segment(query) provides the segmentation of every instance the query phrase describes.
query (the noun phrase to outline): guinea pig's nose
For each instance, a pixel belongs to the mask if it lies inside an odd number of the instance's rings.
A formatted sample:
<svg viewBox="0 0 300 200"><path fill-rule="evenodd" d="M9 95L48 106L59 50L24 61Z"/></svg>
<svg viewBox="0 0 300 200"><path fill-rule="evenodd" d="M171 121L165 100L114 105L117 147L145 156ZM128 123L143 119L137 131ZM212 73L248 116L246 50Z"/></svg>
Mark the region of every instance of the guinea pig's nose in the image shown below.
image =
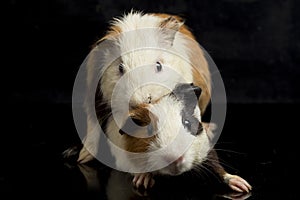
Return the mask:
<svg viewBox="0 0 300 200"><path fill-rule="evenodd" d="M148 94L147 102L150 104L152 100L151 94Z"/></svg>

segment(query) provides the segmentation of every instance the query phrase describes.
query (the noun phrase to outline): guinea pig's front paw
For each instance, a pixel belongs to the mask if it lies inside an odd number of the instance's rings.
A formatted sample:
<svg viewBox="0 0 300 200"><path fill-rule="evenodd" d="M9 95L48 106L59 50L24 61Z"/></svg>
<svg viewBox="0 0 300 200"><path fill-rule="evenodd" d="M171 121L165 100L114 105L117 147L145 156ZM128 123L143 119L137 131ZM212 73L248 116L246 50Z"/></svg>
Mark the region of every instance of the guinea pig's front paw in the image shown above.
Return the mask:
<svg viewBox="0 0 300 200"><path fill-rule="evenodd" d="M133 178L132 182L134 186L134 187L139 188L143 186L145 189L149 189L149 188L153 187L153 186L155 182L153 178L153 177L152 173L141 173L137 174L134 174L134 178Z"/></svg>
<svg viewBox="0 0 300 200"><path fill-rule="evenodd" d="M245 192L249 193L252 188L250 184L245 180L239 176L226 173L224 176L224 182L233 190L239 192Z"/></svg>

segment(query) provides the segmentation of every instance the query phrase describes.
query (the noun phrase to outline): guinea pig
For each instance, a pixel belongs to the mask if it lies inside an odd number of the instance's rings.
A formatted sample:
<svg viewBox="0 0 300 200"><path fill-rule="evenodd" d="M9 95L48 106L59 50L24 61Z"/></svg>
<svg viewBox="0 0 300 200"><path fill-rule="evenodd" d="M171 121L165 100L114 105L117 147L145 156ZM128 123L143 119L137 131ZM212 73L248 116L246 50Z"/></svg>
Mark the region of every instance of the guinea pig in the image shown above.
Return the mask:
<svg viewBox="0 0 300 200"><path fill-rule="evenodd" d="M104 127L109 125L110 121L106 121L111 115L113 109L117 111L126 104L129 108L133 108L140 104L151 104L170 92L178 82L193 83L203 89L198 103L202 115L210 101L211 83L210 74L208 64L203 51L193 35L186 25L184 25L184 20L178 16L158 13L153 13L145 14L133 11L119 18L114 18L105 36L98 40L85 62L87 66L87 90L93 87L93 80L99 79L96 95L86 95L87 102L91 99L95 101L95 108L86 108L87 117L87 132L83 142L83 147L80 151L79 156L77 161L81 163L87 162L93 159L97 153L99 144L99 136L93 132L95 124L91 116L95 109L100 125ZM100 58L92 54L100 49L106 53ZM71 156L74 152L70 149L64 152L65 157ZM98 73L99 66L95 60L100 60L100 72ZM120 87L119 92L115 92L117 84ZM118 101L112 106L113 99ZM116 59L112 58L115 53ZM147 84L143 84L147 80Z"/></svg>
<svg viewBox="0 0 300 200"><path fill-rule="evenodd" d="M123 154L115 148L111 148L112 152L116 159L116 166L123 171L130 171L134 176L133 181L133 185L138 188L140 187L149 188L154 185L154 181L153 177L158 174L175 176L191 170L198 167L204 163L208 164L220 178L225 183L232 189L238 192L249 192L251 188L250 184L241 177L227 173L220 164L216 153L210 141L214 124L202 123L198 101L202 90L197 86L190 84L182 83L184 84L177 84L172 92L162 97L157 101L150 104L144 104L138 105L129 112L129 117L120 130L111 117L110 122L108 126L106 132L109 138L112 142L111 146L115 145L122 149L136 154Z"/></svg>

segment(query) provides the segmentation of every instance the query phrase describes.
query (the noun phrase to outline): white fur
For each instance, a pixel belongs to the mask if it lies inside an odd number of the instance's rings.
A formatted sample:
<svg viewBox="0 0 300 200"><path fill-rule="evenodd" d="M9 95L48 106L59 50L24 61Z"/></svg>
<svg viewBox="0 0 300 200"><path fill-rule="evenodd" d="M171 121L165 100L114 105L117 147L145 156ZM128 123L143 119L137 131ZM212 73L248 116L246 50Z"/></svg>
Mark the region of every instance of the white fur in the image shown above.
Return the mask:
<svg viewBox="0 0 300 200"><path fill-rule="evenodd" d="M199 120L200 123L201 121L201 112L199 107L197 106L196 105L193 116L197 119Z"/></svg>
<svg viewBox="0 0 300 200"><path fill-rule="evenodd" d="M176 33L175 38L171 47L165 46L162 41L164 36L159 27L160 23L165 20L157 16L147 14L143 15L137 12L131 12L120 19L116 19L111 23L121 29L121 34L116 37L114 35L114 43L119 49L121 57L109 66L103 73L101 85L103 96L109 100L111 99L114 87L121 77L119 73L118 65L122 62L125 67L125 74L128 73L129 84L124 84L124 91L135 91L132 96L131 101L132 104L144 103L148 101L149 95L154 100L159 98L166 93L170 92L178 82L193 82L192 70L191 69L185 38L180 33ZM150 76L151 77L157 76L157 80L163 78L164 82L160 82L170 88L163 87L156 84L151 84L141 87L141 83L146 79ZM163 66L163 71L156 73L155 66L156 62L161 62ZM169 67L180 76L175 76L168 73L171 70L165 70L166 67ZM137 73L132 72L139 67L146 68L144 73L140 71Z"/></svg>
<svg viewBox="0 0 300 200"><path fill-rule="evenodd" d="M209 141L205 130L201 134L197 136L193 136L188 130L183 127L182 120L181 112L183 108L182 102L178 101L171 96L166 96L160 101L154 105L150 105L150 112L158 118L157 127L157 134L158 138L151 144L150 149L152 152L161 148L167 147L165 151L161 151L156 154L152 154L152 157L149 158L150 162L148 163L155 163L160 164L161 162L165 162L164 158L174 158L173 162L181 156L183 157L183 161L176 166L179 174L192 169L193 166L202 162L206 157L210 149L209 146ZM169 174L174 175L171 170L174 166L172 164L158 171L160 173L165 174ZM199 113L199 108L200 107L196 106L195 113ZM200 122L200 115L197 116Z"/></svg>
<svg viewBox="0 0 300 200"><path fill-rule="evenodd" d="M126 171L132 171L135 167L140 172L140 163L142 162L146 165L144 169L156 169L157 173L176 175L192 169L194 165L202 162L206 157L210 149L208 137L205 130L197 136L193 136L188 130L183 127L181 112L184 104L173 97L168 95L162 98L161 100L154 104L149 104L149 110L151 113L150 117L152 118L153 125L155 128L156 138L149 146L145 156L140 156L141 160L129 158L126 153L123 154L116 146L122 149L125 149L125 144L122 138L123 136L118 133L119 129L113 120L108 125L107 131L110 141L112 141L111 146L112 152L116 159L117 168ZM175 168L178 170L176 174L172 173L173 164L170 164L179 157L182 156L184 160ZM199 114L199 108L197 105L194 112ZM196 118L200 119L200 115Z"/></svg>

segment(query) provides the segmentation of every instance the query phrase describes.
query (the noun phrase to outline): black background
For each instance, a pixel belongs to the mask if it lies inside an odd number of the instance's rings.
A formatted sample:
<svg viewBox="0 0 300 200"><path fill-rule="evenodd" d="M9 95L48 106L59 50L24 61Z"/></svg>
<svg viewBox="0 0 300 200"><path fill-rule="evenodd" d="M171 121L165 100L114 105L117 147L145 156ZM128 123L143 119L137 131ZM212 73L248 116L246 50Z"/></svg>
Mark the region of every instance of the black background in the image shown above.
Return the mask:
<svg viewBox="0 0 300 200"><path fill-rule="evenodd" d="M251 199L296 199L297 184L294 184L294 176L297 172L295 167L297 143L297 131L300 96L298 86L298 81L300 58L300 2L296 0L236 0L146 1L134 0L130 1L70 0L24 0L4 1L1 29L2 65L2 98L4 102L2 110L3 126L1 143L0 192L18 193L18 190L30 195L40 192L47 194L86 192L84 179L75 165L71 170L63 165L60 154L64 149L78 141L73 123L71 105L71 96L74 79L81 63L90 50L93 43L104 35L110 19L133 9L148 12L163 12L180 15L186 19L186 23L191 29L199 42L209 53L219 68L226 88L228 103L227 116L223 132L218 147L235 152L220 151L221 158L230 166L227 170L244 176L255 187ZM97 191L103 195L102 190Z"/></svg>

